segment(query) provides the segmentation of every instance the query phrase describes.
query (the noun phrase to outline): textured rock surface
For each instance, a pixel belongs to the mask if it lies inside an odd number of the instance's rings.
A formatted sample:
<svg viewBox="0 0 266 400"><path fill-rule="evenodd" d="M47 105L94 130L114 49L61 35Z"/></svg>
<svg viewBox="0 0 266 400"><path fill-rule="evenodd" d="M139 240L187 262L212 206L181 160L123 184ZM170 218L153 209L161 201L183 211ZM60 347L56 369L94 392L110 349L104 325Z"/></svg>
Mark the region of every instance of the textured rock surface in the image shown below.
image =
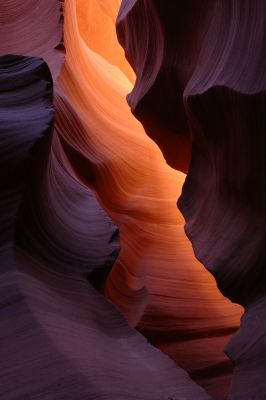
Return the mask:
<svg viewBox="0 0 266 400"><path fill-rule="evenodd" d="M37 142L49 133L53 119L52 98L52 91L53 91L50 72L42 60L36 58L32 58L15 56L2 56L0 59L0 74L1 94L0 98L1 116L0 136L1 166L1 178L0 182L1 188L1 199L0 203L1 211L1 228L0 245L12 243L14 239L16 218L29 177L29 173L33 156L33 149ZM30 127L28 121L31 121Z"/></svg>
<svg viewBox="0 0 266 400"><path fill-rule="evenodd" d="M14 253L11 248L1 248L1 266L2 270L1 283L1 342L6 344L0 348L1 362L1 397L5 399L59 399L63 397L68 400L79 399L135 399L160 400L164 398L178 399L183 398L190 400L199 399L211 399L201 388L197 387L183 370L177 369L173 362L157 350L148 345L145 339L128 326L112 305L83 280L67 275L62 269L60 273L54 273L18 249Z"/></svg>
<svg viewBox="0 0 266 400"><path fill-rule="evenodd" d="M31 174L29 183L17 221L16 232L17 242L25 249L39 258L63 267L82 272L86 274L95 269L111 268L119 252L119 235L118 230L100 206L93 192L78 180L65 154L57 134L59 115L61 111L56 102L57 109L55 127L51 141L47 142L37 154L38 163ZM72 130L72 126L68 119L68 109L65 114L60 117L69 122L68 129Z"/></svg>
<svg viewBox="0 0 266 400"><path fill-rule="evenodd" d="M98 13L112 12L78 3L77 10L75 4L67 1L65 5L65 32L66 62L56 86L58 101L55 106L61 110L56 128L69 160L79 178L96 192L99 200L120 229L121 252L105 284L104 294L117 305L132 326L139 323L139 329L155 343L197 378L209 376L207 387L227 387L230 379L231 364L222 350L230 334L238 328L240 308L232 304L220 294L212 277L195 259L190 244L183 231L183 218L176 208L176 200L179 196L185 176L167 166L158 148L146 135L143 129L130 112L125 100L126 94L133 86L122 71L121 49L113 43L111 48L120 50L116 55L121 67L114 66L106 54L106 50L97 39L101 34L101 26L94 30L87 39L85 26L79 24L78 14L86 20L96 14L95 20L102 19ZM89 47L96 37L94 51Z"/></svg>
<svg viewBox="0 0 266 400"><path fill-rule="evenodd" d="M14 243L14 236L23 220L24 207L18 208L24 193L31 189L30 173L38 168L39 162L44 168L42 153L51 134L53 118L52 97L52 77L46 64L39 58L9 56L0 58L0 81L2 90L0 101L1 129L0 133L1 143L1 226L5 228L1 230L0 254L1 264L0 317L1 321L0 346L1 371L0 397L4 399L68 399L92 399L96 397L114 399L159 399L165 398L208 399L208 395L189 378L186 372L176 366L172 361L148 344L144 338L129 326L110 302L92 288L78 270L62 264L60 246L58 251L59 261L45 259L41 263L29 253L29 243L26 252ZM67 205L66 198L62 195L60 201ZM49 206L56 211L56 201ZM64 180L61 175L61 189L64 189ZM73 231L74 250L77 238ZM52 157L57 149L53 142ZM44 193L49 196L49 185ZM27 241L32 241L28 231ZM70 236L66 229L66 239Z"/></svg>
<svg viewBox="0 0 266 400"><path fill-rule="evenodd" d="M58 76L63 61L62 14L61 15L63 1L55 0L7 0L0 3L0 55L11 54L16 54L26 56L35 56L42 57L48 64L54 78Z"/></svg>
<svg viewBox="0 0 266 400"><path fill-rule="evenodd" d="M266 237L265 178L266 167L265 146L265 89L266 83L265 42L266 10L264 1L224 1L192 1L188 2L138 1L123 0L117 22L118 36L137 75L135 88L128 98L133 112L140 119L149 135L154 138L153 126L159 126L160 136L157 141L169 163L179 169L184 169L183 158L189 159L179 142L190 133L192 139L191 160L179 206L186 219L185 231L192 242L196 256L214 275L223 294L246 307L239 331L226 348L226 352L234 361L236 366L229 398L236 399L250 399L266 395L265 376L266 361L265 354L265 241ZM141 33L142 46L136 45ZM172 142L170 133L176 135Z"/></svg>
<svg viewBox="0 0 266 400"><path fill-rule="evenodd" d="M64 42L61 33L60 1L7 1L0 5L0 54L13 52L44 56L56 79L60 68L64 43L66 48L66 60L55 86L55 118L53 123L51 74L42 60L12 56L1 58L0 130L1 178L0 216L1 304L1 378L0 395L5 399L109 398L114 399L208 399L208 395L189 378L183 368L218 400L226 398L231 377L232 364L223 353L223 348L239 325L240 308L221 295L212 276L194 256L191 245L184 232L184 219L175 206L185 179L183 172L189 170L180 204L187 221L186 229L198 257L215 276L223 293L247 307L240 329L225 350L236 364L230 398L246 399L264 394L265 357L264 340L264 261L263 244L265 240L264 185L265 178L264 99L265 68L263 54L264 3L257 1L251 3L207 1L172 2L154 1L123 1L118 18L118 31L128 59L138 76L133 90L135 76L115 38L114 22L119 0L66 0ZM167 166L160 151L131 114L124 97L133 89L128 103L149 134L161 147L167 160L178 172ZM169 355L176 363L150 345L140 334L127 325L136 326L154 345ZM118 253L117 229L110 217L120 229L121 251L108 277L104 280ZM86 278L95 285L118 307L128 322L120 314L115 307L91 286Z"/></svg>

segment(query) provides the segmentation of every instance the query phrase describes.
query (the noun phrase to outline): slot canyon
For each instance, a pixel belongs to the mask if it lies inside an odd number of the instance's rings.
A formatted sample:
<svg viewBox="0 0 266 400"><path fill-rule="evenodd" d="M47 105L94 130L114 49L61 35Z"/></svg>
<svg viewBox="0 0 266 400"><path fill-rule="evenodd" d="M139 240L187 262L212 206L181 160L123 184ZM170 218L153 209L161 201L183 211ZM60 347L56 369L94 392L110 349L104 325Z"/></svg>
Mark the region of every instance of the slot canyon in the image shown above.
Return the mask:
<svg viewBox="0 0 266 400"><path fill-rule="evenodd" d="M0 2L0 272L0 400L261 400L266 398L266 190L266 0L7 0Z"/></svg>

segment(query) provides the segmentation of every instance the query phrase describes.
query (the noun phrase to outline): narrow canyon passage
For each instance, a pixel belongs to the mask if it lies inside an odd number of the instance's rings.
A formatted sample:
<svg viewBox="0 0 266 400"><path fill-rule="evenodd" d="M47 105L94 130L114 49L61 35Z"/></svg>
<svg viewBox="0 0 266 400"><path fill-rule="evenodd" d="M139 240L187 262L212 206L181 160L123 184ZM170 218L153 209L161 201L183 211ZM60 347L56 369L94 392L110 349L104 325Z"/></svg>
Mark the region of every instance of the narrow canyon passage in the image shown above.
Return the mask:
<svg viewBox="0 0 266 400"><path fill-rule="evenodd" d="M121 251L105 283L104 293L119 309L132 326L137 326L154 343L180 364L213 393L218 389L224 397L230 381L231 363L223 352L223 348L238 327L241 308L223 297L217 288L215 280L195 258L191 245L184 232L184 219L175 204L180 195L185 175L169 167L156 144L148 138L143 128L131 113L126 101L126 95L132 91L134 76L117 41L115 30L115 20L119 7L119 2L79 1L75 4L65 1L65 26L64 41L66 49L66 60L56 87L56 93L73 107L82 127L74 133L67 131L67 125L60 116L56 122L56 128L66 141L85 157L93 172L90 176L82 163L77 165L71 151L68 156L80 178L94 190L101 204L119 228Z"/></svg>
<svg viewBox="0 0 266 400"><path fill-rule="evenodd" d="M0 324L0 398L4 400L180 400L254 400L266 394L265 379L265 194L265 93L266 3L262 0L202 0L174 1L154 0L8 0L0 4Z"/></svg>

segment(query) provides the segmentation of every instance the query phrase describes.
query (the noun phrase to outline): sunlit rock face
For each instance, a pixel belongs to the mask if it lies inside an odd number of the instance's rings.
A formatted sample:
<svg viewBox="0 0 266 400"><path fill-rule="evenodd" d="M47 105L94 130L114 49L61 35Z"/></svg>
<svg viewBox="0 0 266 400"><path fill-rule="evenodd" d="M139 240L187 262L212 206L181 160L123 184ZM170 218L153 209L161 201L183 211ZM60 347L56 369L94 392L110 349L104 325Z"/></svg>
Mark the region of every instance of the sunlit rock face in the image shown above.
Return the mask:
<svg viewBox="0 0 266 400"><path fill-rule="evenodd" d="M113 237L114 226L90 194L85 195L78 185L73 183L70 167L55 153L60 151L53 130L53 86L52 77L46 63L37 57L0 56L0 74L1 94L0 98L1 188L0 206L1 212L1 231L0 250L1 270L0 311L1 327L0 340L1 378L0 397L4 399L27 399L32 398L55 399L92 398L106 392L121 393L120 398L126 397L126 388L110 388L118 381L113 378L121 369L117 357L121 359L126 347L146 345L145 341L131 330L115 309L82 278L82 272L86 267L80 263L82 251L77 254L77 246L84 247L83 230L90 216L89 228L86 234L88 247L96 244L97 254L93 249L88 251L86 271L99 265L101 259L107 261L114 248ZM104 380L106 386L90 384L87 377L92 381L97 380L105 367L115 374ZM89 210L83 212L84 223L80 228L75 213L76 204L83 204L84 209L86 203ZM141 365L134 366L135 357L129 368L122 368L127 378L131 370L136 379L135 368L143 376ZM172 368L167 359L161 363L163 369ZM148 348L148 357L157 357L153 350ZM185 374L180 370L183 381L188 380ZM46 212L46 221L38 213ZM109 350L110 365L105 361ZM74 227L71 241L69 227ZM95 365L100 365L100 360L104 364L95 371ZM58 221L59 216L64 219L64 225ZM67 247L61 236L70 242ZM114 344L121 349L114 352ZM107 323L105 314L111 319ZM192 389L192 393L197 393L198 389ZM73 198L69 197L70 187ZM109 231L109 241L105 240ZM61 247L62 242L64 247L64 254ZM177 376L173 367L173 376ZM49 199L49 210L46 203ZM68 205L72 199L72 207Z"/></svg>
<svg viewBox="0 0 266 400"><path fill-rule="evenodd" d="M265 34L266 10L264 1L246 2L192 1L188 2L138 1L123 0L117 20L117 29L120 42L124 46L126 55L137 75L136 84L128 99L133 112L142 122L148 134L156 140L170 165L184 171L184 157L190 162L187 176L178 205L186 220L185 230L192 243L196 256L215 277L220 290L223 294L246 308L239 331L226 347L226 352L236 364L229 399L261 398L266 395L265 376L266 372L265 339L265 262L266 258L265 245L266 234L265 181L266 164L265 149L265 104L266 68L264 55L266 46ZM190 136L192 142L188 158L183 149L183 139ZM158 126L159 134L154 135L153 126ZM140 34L143 40L139 44Z"/></svg>
<svg viewBox="0 0 266 400"><path fill-rule="evenodd" d="M132 90L132 85L122 69L117 67L95 39L98 47L92 52L83 27L79 26L79 15L86 19L93 18L94 2L88 7L65 2L65 32L66 62L56 86L56 91L62 105L71 104L80 123L74 130L67 130L67 123L63 118L59 122L60 136L64 138L66 155L82 182L95 190L100 201L119 228L121 248L120 254L105 283L104 294L117 305L131 325L136 325L155 344L166 352L212 391L226 391L230 378L231 364L222 351L230 336L238 328L240 309L233 305L220 294L212 277L195 259L190 244L183 231L183 219L176 207L176 200L180 195L185 176L167 166L158 148L147 136L141 126L131 114L125 100L126 94ZM106 18L106 9L97 7L96 18ZM100 36L102 27L100 26L91 33L90 39ZM121 57L121 48L113 42L113 46ZM109 18L110 27L114 22Z"/></svg>
<svg viewBox="0 0 266 400"><path fill-rule="evenodd" d="M197 65L197 55L204 35L200 26L210 22L215 2L194 2L195 16L191 16L188 6L184 5L183 26L179 29L174 22L176 5L172 1L169 9L161 2L123 2L119 13L120 0L101 0L29 1L22 3L14 0L1 3L0 54L14 53L32 57L7 56L1 58L0 76L2 88L0 97L2 182L1 199L1 261L3 266L1 284L1 333L0 362L4 362L1 374L0 396L4 399L92 399L96 398L153 400L210 399L210 394L217 400L226 398L231 378L232 363L222 350L238 327L242 308L232 303L220 293L213 277L194 256L191 244L184 232L184 218L175 205L180 196L192 154L192 166L195 152L190 140L191 120L187 119L189 96L183 106L183 92ZM172 57L178 66L178 56L171 57L176 38L188 32L185 21L189 21L190 32L186 46L181 39L179 54L184 56L180 70L181 77L173 81ZM115 21L118 13L118 32L132 67L127 62L116 38ZM132 114L125 99L130 91L130 105L152 139L148 137L143 127ZM195 208L201 196L193 188L190 195ZM163 148L165 158L157 145L153 139ZM176 169L169 168L164 158ZM167 39L163 32L168 25ZM64 16L64 36L61 28Z"/></svg>

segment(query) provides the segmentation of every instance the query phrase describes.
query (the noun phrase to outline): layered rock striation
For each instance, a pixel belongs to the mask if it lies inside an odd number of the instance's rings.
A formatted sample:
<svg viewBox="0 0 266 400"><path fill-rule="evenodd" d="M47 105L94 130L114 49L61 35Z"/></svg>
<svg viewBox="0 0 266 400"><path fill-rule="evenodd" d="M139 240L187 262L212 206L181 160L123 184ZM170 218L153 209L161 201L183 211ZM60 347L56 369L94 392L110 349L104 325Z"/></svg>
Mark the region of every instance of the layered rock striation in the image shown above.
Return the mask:
<svg viewBox="0 0 266 400"><path fill-rule="evenodd" d="M219 288L224 295L245 307L246 311L242 319L240 329L226 347L226 352L236 365L229 399L249 399L265 395L265 330L264 325L265 305L265 240L266 236L265 179L266 164L265 149L265 88L266 84L265 51L265 5L263 1L229 2L210 1L171 2L138 0L122 2L117 21L118 36L127 56L137 75L135 87L128 98L133 113L140 119L149 135L154 138L153 126L157 126L160 133L154 137L164 153L166 160L177 169L184 169L184 157L187 161L188 173L178 205L186 220L185 230L192 243L196 256L215 277ZM187 155L181 143L186 138L191 142Z"/></svg>

